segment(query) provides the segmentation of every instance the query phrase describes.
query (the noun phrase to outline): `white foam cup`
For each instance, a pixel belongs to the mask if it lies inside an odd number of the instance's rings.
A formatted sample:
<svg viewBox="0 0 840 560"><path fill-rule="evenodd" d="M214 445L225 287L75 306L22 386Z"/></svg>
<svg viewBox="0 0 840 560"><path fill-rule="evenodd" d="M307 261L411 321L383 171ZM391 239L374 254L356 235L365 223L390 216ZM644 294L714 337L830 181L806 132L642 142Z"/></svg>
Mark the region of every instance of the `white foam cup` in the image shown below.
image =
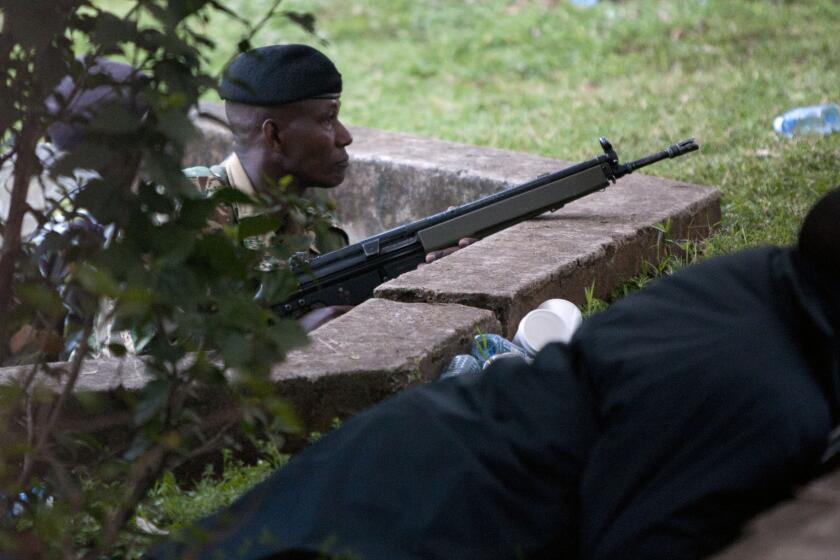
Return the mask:
<svg viewBox="0 0 840 560"><path fill-rule="evenodd" d="M573 303L564 299L551 299L542 303L538 308L541 309L547 309L555 313L563 319L570 329L569 338L565 341L568 341L577 329L582 324L582 314L579 308Z"/></svg>
<svg viewBox="0 0 840 560"><path fill-rule="evenodd" d="M526 314L520 322L513 342L523 348L530 356L534 356L546 345L551 342L568 342L582 321L582 314L576 305L566 300L560 299L552 299L546 301L537 308Z"/></svg>
<svg viewBox="0 0 840 560"><path fill-rule="evenodd" d="M546 345L551 342L568 340L568 327L561 317L547 309L535 309L526 314L520 322L513 342L523 348L530 356L534 356Z"/></svg>

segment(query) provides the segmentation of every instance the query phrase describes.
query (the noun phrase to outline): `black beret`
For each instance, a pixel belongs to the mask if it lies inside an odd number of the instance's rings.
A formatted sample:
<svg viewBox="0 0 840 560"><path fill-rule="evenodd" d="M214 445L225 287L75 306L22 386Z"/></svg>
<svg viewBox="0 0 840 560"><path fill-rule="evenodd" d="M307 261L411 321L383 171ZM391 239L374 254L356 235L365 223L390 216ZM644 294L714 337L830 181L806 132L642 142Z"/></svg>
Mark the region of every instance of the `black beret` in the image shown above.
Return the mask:
<svg viewBox="0 0 840 560"><path fill-rule="evenodd" d="M267 106L279 105L305 99L338 97L342 89L342 79L334 64L324 54L309 46L298 44L286 44L257 48L243 53L236 57L227 69L221 82L219 92L222 99L250 105Z"/></svg>

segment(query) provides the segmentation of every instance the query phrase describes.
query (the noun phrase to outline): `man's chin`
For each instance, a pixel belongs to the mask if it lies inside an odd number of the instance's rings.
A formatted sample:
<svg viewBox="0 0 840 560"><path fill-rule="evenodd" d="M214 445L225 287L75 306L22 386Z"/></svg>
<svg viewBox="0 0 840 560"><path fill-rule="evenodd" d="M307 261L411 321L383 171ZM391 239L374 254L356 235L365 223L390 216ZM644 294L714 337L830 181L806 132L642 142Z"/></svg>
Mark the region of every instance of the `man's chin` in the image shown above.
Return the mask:
<svg viewBox="0 0 840 560"><path fill-rule="evenodd" d="M331 189L336 187L342 184L345 178L345 173L342 172L331 177L326 177L321 180L311 182L310 185L311 187L324 189Z"/></svg>

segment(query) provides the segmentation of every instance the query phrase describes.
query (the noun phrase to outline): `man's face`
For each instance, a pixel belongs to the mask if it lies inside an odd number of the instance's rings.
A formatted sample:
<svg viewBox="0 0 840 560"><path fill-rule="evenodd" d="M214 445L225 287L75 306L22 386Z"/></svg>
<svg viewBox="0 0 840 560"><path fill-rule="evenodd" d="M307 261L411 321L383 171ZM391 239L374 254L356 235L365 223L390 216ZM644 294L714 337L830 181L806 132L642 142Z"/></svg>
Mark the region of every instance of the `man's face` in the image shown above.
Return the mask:
<svg viewBox="0 0 840 560"><path fill-rule="evenodd" d="M347 129L338 119L340 101L336 99L312 99L294 103L284 107L286 125L282 131L282 147L279 155L284 173L293 176L295 184L301 187L313 187L330 188L339 185L344 179L349 162L346 146L352 142L352 137Z"/></svg>

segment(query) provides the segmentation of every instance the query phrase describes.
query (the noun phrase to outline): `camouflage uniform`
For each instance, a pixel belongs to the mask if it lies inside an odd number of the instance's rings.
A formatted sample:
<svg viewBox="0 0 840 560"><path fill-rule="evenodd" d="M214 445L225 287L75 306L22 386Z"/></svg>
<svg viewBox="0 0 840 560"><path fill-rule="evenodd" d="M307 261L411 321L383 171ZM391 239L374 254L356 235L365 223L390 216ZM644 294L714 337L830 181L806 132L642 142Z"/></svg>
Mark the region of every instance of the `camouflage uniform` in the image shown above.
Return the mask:
<svg viewBox="0 0 840 560"><path fill-rule="evenodd" d="M268 247L276 234L307 237L309 241L309 251L313 256L340 248L348 243L347 234L335 225L335 217L318 205L314 205L307 211L329 224L329 235L324 239L316 239L315 233L304 225L307 221L305 216L296 211L277 216L284 224L275 232L248 238L244 240L246 247L255 250ZM192 180L199 190L210 193L223 188L235 188L250 196L255 196L256 192L237 155L233 153L221 163L210 167L198 166L184 169L185 176ZM251 205L235 204L219 208L216 216L210 220L211 226L220 227L232 223L238 223L240 219L256 215L255 209ZM275 258L268 257L259 265L262 270L276 269L279 264Z"/></svg>

